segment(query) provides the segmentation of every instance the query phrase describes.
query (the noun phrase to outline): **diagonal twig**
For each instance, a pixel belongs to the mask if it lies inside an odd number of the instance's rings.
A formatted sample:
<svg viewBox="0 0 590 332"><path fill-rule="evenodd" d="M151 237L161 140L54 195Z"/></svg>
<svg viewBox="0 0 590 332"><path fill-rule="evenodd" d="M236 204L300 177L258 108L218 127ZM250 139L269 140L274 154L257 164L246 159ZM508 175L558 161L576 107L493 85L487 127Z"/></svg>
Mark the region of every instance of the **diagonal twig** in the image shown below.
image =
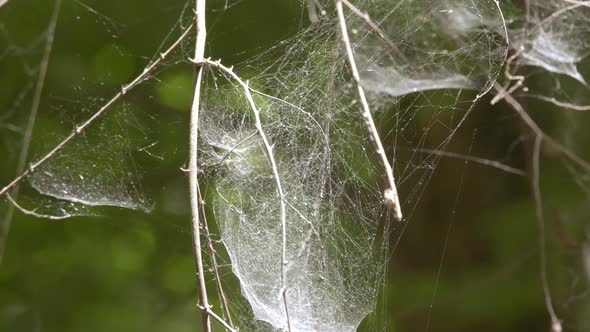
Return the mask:
<svg viewBox="0 0 590 332"><path fill-rule="evenodd" d="M0 196L5 194L5 193L16 185L37 168L51 158L61 150L73 139L84 131L91 124L109 110L112 105L147 78L150 73L173 51L188 34L192 28L193 24L191 24L171 46L165 51L161 53L156 59L143 69L142 73L137 76L133 81L128 84L123 86L120 91L116 94L87 120L75 126L74 130L57 145L42 157L29 165L29 167L0 190Z"/></svg>
<svg viewBox="0 0 590 332"><path fill-rule="evenodd" d="M199 187L198 195L200 210L202 217L202 227L204 232L204 236L207 244L207 248L210 256L211 268L214 277L218 295L221 306L223 317L216 318L221 324L225 326L228 331L234 331L233 324L229 310L227 298L224 291L219 273L219 264L217 263L216 252L214 248L209 230L204 206L205 206L200 189Z"/></svg>
<svg viewBox="0 0 590 332"><path fill-rule="evenodd" d="M494 87L498 92L503 94L503 98L517 113L528 127L532 130L534 134L542 138L543 140L562 154L590 174L590 163L580 157L572 151L560 143L556 141L550 136L545 133L536 123L525 110L519 102L511 95L506 92L500 84L495 83Z"/></svg>
<svg viewBox="0 0 590 332"><path fill-rule="evenodd" d="M347 0L337 0L344 4L353 13L357 16L365 21L369 26L373 30L379 35L381 39L383 39L399 59L407 62L407 60L403 53L393 41L388 37L387 33L380 28L378 24L373 21L368 13L364 13L357 7Z"/></svg>
<svg viewBox="0 0 590 332"><path fill-rule="evenodd" d="M402 221L402 212L392 167L386 154L372 115L360 78L350 40L343 8L343 0L335 0L339 23L342 41L345 47L351 72L357 88L357 93L361 103L362 113L371 136L372 140L376 147L376 152L379 156L386 172L389 188L385 189L383 196L386 205L393 210L394 216L398 221Z"/></svg>

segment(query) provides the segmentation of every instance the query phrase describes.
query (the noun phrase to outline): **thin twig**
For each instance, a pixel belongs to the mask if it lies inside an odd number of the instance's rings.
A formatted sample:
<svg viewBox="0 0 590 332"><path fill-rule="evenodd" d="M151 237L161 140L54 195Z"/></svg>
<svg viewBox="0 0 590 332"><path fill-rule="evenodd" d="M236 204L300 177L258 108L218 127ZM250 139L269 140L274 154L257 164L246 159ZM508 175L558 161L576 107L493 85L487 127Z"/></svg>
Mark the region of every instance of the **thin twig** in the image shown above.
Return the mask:
<svg viewBox="0 0 590 332"><path fill-rule="evenodd" d="M540 272L546 308L551 320L551 332L562 332L562 325L555 312L553 304L547 273L546 243L545 234L545 223L543 214L541 190L540 189L540 156L541 144L543 140L543 136L537 135L534 142L532 161L532 185L534 197L536 216L539 232L540 267Z"/></svg>
<svg viewBox="0 0 590 332"><path fill-rule="evenodd" d="M282 229L282 242L281 265L281 295L284 305L288 331L291 331L291 326L288 309L286 291L287 291L286 272L287 263L286 252L287 237L286 226L286 201L282 186L277 164L274 156L273 149L263 128L260 116L260 112L257 107L247 81L243 81L231 68L222 65L220 61L213 61L209 59L203 59L200 61L197 59L192 59L192 61L199 65L205 64L218 69L227 74L239 84L241 85L255 117L255 125L261 137L268 158L272 169L276 185L280 203L280 217Z"/></svg>
<svg viewBox="0 0 590 332"><path fill-rule="evenodd" d="M197 278L200 307L207 309L202 311L202 316L203 330L206 332L211 332L210 308L208 300L203 264L202 251L200 233L198 186L198 131L202 81L204 70L203 66L195 66L195 82L193 99L191 109L189 147L190 145L189 158L189 182L191 213L192 230L193 234L193 248ZM205 18L206 10L206 0L195 0L195 15L196 36L194 58L198 60L204 58L207 31Z"/></svg>
<svg viewBox="0 0 590 332"><path fill-rule="evenodd" d="M561 15L567 12L578 8L584 6L590 6L590 2L588 1L581 1L564 0L564 1L572 4L572 5L565 7L564 7L548 16L544 18L544 19L534 26L534 30L542 29L542 26L547 23L549 23Z"/></svg>
<svg viewBox="0 0 590 332"><path fill-rule="evenodd" d="M558 142L548 135L539 127L516 99L509 94L505 93L505 90L497 83L495 83L494 88L500 93L504 93L503 99L516 111L526 125L538 136L539 136L547 143L586 171L590 173L590 163L581 158L572 151Z"/></svg>
<svg viewBox="0 0 590 332"><path fill-rule="evenodd" d="M234 326L231 317L230 313L227 299L221 282L221 278L219 274L219 266L217 262L216 253L215 249L214 249L209 230L204 206L205 206L202 196L200 188L198 194L200 208L202 218L202 226L211 262L211 267L215 281L216 286L218 295L222 310L223 317L222 318L223 322L221 323L225 326L229 326L228 331L232 331Z"/></svg>
<svg viewBox="0 0 590 332"><path fill-rule="evenodd" d="M208 316L210 316L212 317L223 325L228 331L233 332L237 332L238 330L232 327L224 320L220 317L213 311L208 307L198 306L198 307L202 312L206 312Z"/></svg>
<svg viewBox="0 0 590 332"><path fill-rule="evenodd" d="M351 72L356 84L358 94L362 108L363 116L373 141L376 146L376 152L380 157L385 170L389 186L384 192L384 196L385 204L393 210L395 218L399 221L402 220L402 214L401 207L393 173L392 167L386 154L381 140L370 110L360 78L350 40L343 10L343 0L335 0L340 26L341 37L348 56L348 60Z"/></svg>
<svg viewBox="0 0 590 332"><path fill-rule="evenodd" d="M521 75L513 75L511 71L512 67L512 63L525 51L525 47L522 45L505 61L504 70L504 76L508 81L504 87L505 91L503 93L499 93L490 101L490 105L494 105L503 98L505 94L511 94L520 87L524 84L525 76ZM509 88L510 82L513 81L517 81L513 86ZM518 70L516 67L515 72Z"/></svg>
<svg viewBox="0 0 590 332"><path fill-rule="evenodd" d="M400 60L407 61L406 57L403 53L393 41L388 37L387 33L380 28L370 17L369 13L364 13L357 7L347 0L339 0L347 7L357 16L362 19L368 24L370 28L374 30L386 43Z"/></svg>
<svg viewBox="0 0 590 332"><path fill-rule="evenodd" d="M583 112L590 111L590 105L580 105L567 102L564 102L556 99L552 97L546 97L541 95L537 95L527 94L522 97L526 97L538 99L547 102L551 103L559 107L572 110L577 111Z"/></svg>
<svg viewBox="0 0 590 332"><path fill-rule="evenodd" d="M16 177L8 184L0 190L0 196L4 194L25 178L28 175L65 147L71 140L80 134L91 124L102 115L117 101L142 82L180 43L188 34L192 28L193 24L191 24L182 34L166 51L162 53L151 63L130 83L122 87L120 91L116 94L87 120L75 126L75 129L50 151L42 157L29 165L28 169L24 171Z"/></svg>
<svg viewBox="0 0 590 332"><path fill-rule="evenodd" d="M413 149L408 149L406 150L436 155L444 157L458 159L468 161L495 168L505 172L521 176L525 176L528 174L524 170L518 169L497 161L474 156L466 155L458 153L441 150L434 149L418 148Z"/></svg>
<svg viewBox="0 0 590 332"><path fill-rule="evenodd" d="M31 108L28 118L23 138L16 170L17 175L23 172L25 169L34 127L35 124L47 73L54 40L57 23L61 6L61 0L56 0L54 6L52 16L50 20L44 52L43 56L41 61ZM20 186L17 185L12 189L8 199L14 204L9 205L0 225L0 265L2 264L3 258L10 229L14 213L14 206L24 212L25 210L19 208L18 204L12 200L12 197L17 198L19 193Z"/></svg>
<svg viewBox="0 0 590 332"><path fill-rule="evenodd" d="M17 203L11 195L7 193L6 196L8 200L11 204L11 206L15 207L21 212L24 214L32 216L38 218L42 219L57 220L61 220L66 219L73 216L68 214L63 216L61 216L42 214L38 213L33 210L29 210L23 207Z"/></svg>

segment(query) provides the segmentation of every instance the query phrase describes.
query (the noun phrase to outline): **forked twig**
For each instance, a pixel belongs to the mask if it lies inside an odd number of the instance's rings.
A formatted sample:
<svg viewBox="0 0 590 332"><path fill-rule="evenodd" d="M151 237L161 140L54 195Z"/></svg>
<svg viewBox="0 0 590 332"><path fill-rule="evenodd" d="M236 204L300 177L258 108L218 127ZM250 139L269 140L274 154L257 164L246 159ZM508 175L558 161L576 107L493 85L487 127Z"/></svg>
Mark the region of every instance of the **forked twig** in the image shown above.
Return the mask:
<svg viewBox="0 0 590 332"><path fill-rule="evenodd" d="M539 164L541 143L544 141L549 144L579 166L590 172L590 164L562 145L546 134L534 121L528 114L517 100L508 93L497 83L493 86L498 92L503 94L503 98L519 115L527 126L536 134L533 154L532 181L539 233L539 244L541 252L540 262L541 260L541 276L544 295L547 310L551 320L551 326L552 332L562 332L562 326L555 312L552 301L546 273L545 238L544 219L543 219L541 195L539 183Z"/></svg>
<svg viewBox="0 0 590 332"><path fill-rule="evenodd" d="M201 308L203 328L204 332L211 332L210 307L208 300L207 291L204 272L200 234L199 204L198 164L198 131L202 81L204 70L203 66L195 66L195 76L194 91L191 109L190 124L189 153L189 183L191 214L191 219L193 238L193 251L197 276L197 282L199 297L199 307ZM206 38L206 0L195 0L195 17L196 35L194 57L198 60L204 57Z"/></svg>
<svg viewBox="0 0 590 332"><path fill-rule="evenodd" d="M512 67L512 63L525 51L524 45L522 45L505 61L504 70L504 76L508 81L504 87L504 92L500 92L492 98L489 105L494 105L503 98L507 94L511 94L519 88L524 84L525 77L522 75L513 75L511 71ZM513 86L509 87L511 81L515 81Z"/></svg>
<svg viewBox="0 0 590 332"><path fill-rule="evenodd" d="M542 138L544 141L557 150L569 159L590 174L590 163L581 158L572 151L555 140L544 132L528 114L517 100L505 91L502 86L495 82L494 87L498 92L503 94L503 98L517 113L528 127L532 130L534 134Z"/></svg>
<svg viewBox="0 0 590 332"><path fill-rule="evenodd" d="M386 154L381 140L370 110L360 78L356 62L350 41L345 16L343 10L343 0L335 0L336 7L338 16L342 41L345 47L351 72L354 80L356 84L358 96L362 107L362 113L371 136L372 140L376 146L376 152L380 157L385 170L389 186L384 192L384 199L387 206L392 209L395 217L398 221L402 221L402 212L392 167Z"/></svg>
<svg viewBox="0 0 590 332"><path fill-rule="evenodd" d="M41 61L31 108L24 133L19 157L16 170L17 175L23 172L25 168L33 131L37 116L40 104L46 76L48 69L50 57L52 51L56 27L61 7L61 0L55 0L54 9L50 20L43 57ZM15 207L24 213L25 209L21 209L11 196L17 199L19 192L19 185L12 187L11 195L7 195L11 205L9 205L0 225L0 266L2 263L7 240L9 234ZM0 7L3 2L0 0Z"/></svg>
<svg viewBox="0 0 590 332"><path fill-rule="evenodd" d="M75 126L74 130L52 149L42 157L29 165L29 167L0 190L0 196L3 195L21 181L28 175L41 165L51 158L62 149L74 138L80 134L90 125L101 116L116 102L143 81L181 42L188 34L192 28L193 24L191 24L172 45L157 58L147 66L143 70L133 81L128 84L123 86L120 91L116 94L87 120Z"/></svg>
<svg viewBox="0 0 590 332"><path fill-rule="evenodd" d="M197 65L201 66L205 65L218 69L229 76L239 84L242 88L255 117L255 125L261 137L268 158L272 169L276 185L280 203L280 217L282 229L282 242L281 265L281 288L280 295L283 300L288 331L291 331L291 326L286 293L287 289L286 274L287 261L286 252L287 237L286 226L286 202L279 173L277 164L274 156L273 149L264 130L260 117L260 111L257 107L252 94L251 90L247 81L243 81L231 68L222 65L220 61L213 61L209 59L196 59L190 59Z"/></svg>
<svg viewBox="0 0 590 332"><path fill-rule="evenodd" d="M215 312L211 310L211 307L207 307L201 306L199 304L198 308L203 312L206 312L208 316L209 316L213 317L216 321L220 322L226 329L227 330L231 332L237 332L238 330L229 325L224 319L218 316Z"/></svg>

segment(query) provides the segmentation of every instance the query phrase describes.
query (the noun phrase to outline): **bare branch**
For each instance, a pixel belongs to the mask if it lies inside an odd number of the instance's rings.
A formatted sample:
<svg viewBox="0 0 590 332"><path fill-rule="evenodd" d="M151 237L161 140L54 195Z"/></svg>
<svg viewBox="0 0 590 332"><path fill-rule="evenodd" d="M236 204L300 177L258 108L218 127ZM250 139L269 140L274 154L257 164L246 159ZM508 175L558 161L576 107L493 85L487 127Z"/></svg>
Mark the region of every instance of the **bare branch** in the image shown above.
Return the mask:
<svg viewBox="0 0 590 332"><path fill-rule="evenodd" d="M513 75L511 71L512 67L512 64L525 50L524 46L520 46L518 50L507 59L504 66L504 76L509 80L504 87L505 91L499 93L490 101L490 105L494 105L503 98L507 94L512 94L516 90L521 87L524 83L525 77L521 75ZM508 88L510 84L510 81L516 81L512 87ZM517 71L518 67L514 70Z"/></svg>
<svg viewBox="0 0 590 332"><path fill-rule="evenodd" d="M207 247L210 257L211 263L211 267L214 277L218 295L222 310L223 316L221 319L223 320L222 324L225 326L229 326L228 331L233 331L233 324L230 313L226 296L221 282L221 278L219 274L219 266L217 262L216 253L212 243L211 236L209 231L208 224L204 207L204 203L200 189L198 194L201 216L202 214L203 221L201 224L204 232L204 236L207 243Z"/></svg>
<svg viewBox="0 0 590 332"><path fill-rule="evenodd" d="M223 325L226 329L227 330L231 332L237 332L238 330L232 327L224 320L220 317L213 311L212 311L210 307L198 306L198 307L201 311L206 313L207 315L212 317Z"/></svg>
<svg viewBox="0 0 590 332"><path fill-rule="evenodd" d="M546 243L545 236L545 224L542 206L542 199L540 187L540 153L543 136L537 135L534 142L532 161L532 184L536 214L539 232L540 268L541 279L546 308L551 320L551 332L562 332L562 325L555 312L552 299L547 273Z"/></svg>
<svg viewBox="0 0 590 332"><path fill-rule="evenodd" d="M373 141L376 146L376 152L380 157L385 170L389 186L384 192L384 196L385 204L393 210L395 217L398 221L402 219L402 212L392 167L386 154L377 129L372 116L360 78L350 40L343 10L343 0L335 0L340 26L341 37L348 56L348 60L352 75L355 81L358 95L362 108L363 116Z"/></svg>
<svg viewBox="0 0 590 332"><path fill-rule="evenodd" d="M60 216L41 214L38 213L33 210L30 210L26 209L17 203L10 194L7 193L6 196L8 200L11 204L11 206L15 207L21 212L24 214L32 216L38 218L42 219L57 220L61 220L66 219L73 216L69 215Z"/></svg>
<svg viewBox="0 0 590 332"><path fill-rule="evenodd" d="M203 66L195 66L195 83L191 111L189 149L189 182L191 213L192 230L193 234L193 250L197 275L197 282L200 306L208 310L202 310L202 316L203 330L206 332L211 332L210 308L208 300L207 291L204 272L200 234L199 204L198 164L198 137L199 115L202 81L204 70ZM206 0L195 0L195 17L196 35L194 56L196 60L203 59L205 50L206 38Z"/></svg>
<svg viewBox="0 0 590 332"><path fill-rule="evenodd" d="M569 159L590 174L590 163L581 158L573 152L546 134L533 120L524 109L520 103L509 94L497 83L495 83L494 88L500 93L504 93L504 100L516 111L526 125L538 136Z"/></svg>
<svg viewBox="0 0 590 332"><path fill-rule="evenodd" d="M546 97L541 95L536 95L528 94L523 96L537 99L554 104L555 105L563 108L581 112L590 111L590 105L580 105L567 102L560 101L552 97Z"/></svg>
<svg viewBox="0 0 590 332"><path fill-rule="evenodd" d="M382 38L395 54L397 56L404 61L408 61L403 53L392 40L388 37L387 33L380 28L370 17L368 13L364 13L358 8L349 1L347 0L339 0L347 7L357 16L365 21L369 26L373 30Z"/></svg>
<svg viewBox="0 0 590 332"><path fill-rule="evenodd" d="M213 61L209 59L192 59L192 61L199 65L205 64L218 69L227 74L235 81L242 86L246 97L255 116L255 125L262 139L268 159L271 165L276 185L280 203L280 217L282 228L282 242L281 265L281 296L283 300L285 308L285 313L288 331L291 331L290 321L286 293L287 288L286 277L286 265L287 267L286 250L287 235L286 232L286 202L276 161L274 157L273 149L263 128L260 116L260 112L256 105L250 88L247 81L243 81L232 69L222 65L220 61Z"/></svg>

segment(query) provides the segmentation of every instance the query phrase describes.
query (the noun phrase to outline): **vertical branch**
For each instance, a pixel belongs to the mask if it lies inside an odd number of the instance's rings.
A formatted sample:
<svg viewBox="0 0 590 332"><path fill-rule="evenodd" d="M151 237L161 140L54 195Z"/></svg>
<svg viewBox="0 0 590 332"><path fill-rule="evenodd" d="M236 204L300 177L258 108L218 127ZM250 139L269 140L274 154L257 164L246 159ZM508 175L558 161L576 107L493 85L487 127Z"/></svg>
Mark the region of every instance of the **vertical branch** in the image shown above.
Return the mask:
<svg viewBox="0 0 590 332"><path fill-rule="evenodd" d="M247 81L243 81L232 69L222 65L220 61L212 61L208 59L202 59L201 61L193 60L197 65L202 65L206 64L223 72L239 83L242 88L255 117L255 125L260 136L263 142L264 148L272 168L273 175L275 182L280 204L280 218L282 230L281 275L281 285L280 296L282 299L285 310L285 314L287 325L287 331L291 331L291 327L287 297L287 260L286 249L287 245L286 210L286 201L276 160L274 156L273 147L269 141L267 136L264 130L260 116L260 111L257 107L252 95L252 93Z"/></svg>
<svg viewBox="0 0 590 332"><path fill-rule="evenodd" d="M189 155L189 177L192 230L193 234L193 246L198 285L199 299L202 316L204 331L209 332L211 331L210 309L208 299L204 273L200 233L199 206L198 169L197 158L199 115L202 81L204 69L202 65L195 68L196 73L194 93L191 110L189 146L190 150ZM194 57L196 61L202 60L204 56L206 37L206 23L205 18L206 0L196 0L195 7L196 36Z"/></svg>
<svg viewBox="0 0 590 332"><path fill-rule="evenodd" d="M496 82L494 86L499 93L504 93L503 99L517 112L523 121L531 130L535 136L532 157L532 187L535 206L536 216L539 232L540 273L546 308L551 320L551 332L562 332L562 325L556 314L553 304L547 274L547 270L545 224L542 206L542 197L540 187L540 152L543 141L547 143L558 150L566 157L588 171L590 171L590 165L564 146L555 141L542 130L526 112L522 105L508 93Z"/></svg>
<svg viewBox="0 0 590 332"><path fill-rule="evenodd" d="M532 161L532 186L534 198L537 223L538 223L539 234L540 268L540 273L546 308L551 320L551 332L562 332L562 325L555 312L552 300L550 288L547 273L546 243L545 228L545 223L543 214L541 190L540 189L540 155L541 145L543 141L543 136L537 135L534 142Z"/></svg>
<svg viewBox="0 0 590 332"><path fill-rule="evenodd" d="M24 133L20 153L16 170L17 175L23 172L25 168L30 146L33 131L35 124L43 90L54 40L56 27L61 6L61 0L56 0L54 6L48 29L45 47L42 59L40 65L39 72L36 84L31 108ZM0 266L2 263L7 240L15 208L15 204L9 204L6 213L0 223ZM20 187L17 183L11 190L9 200L17 198ZM4 3L0 0L0 6Z"/></svg>
<svg viewBox="0 0 590 332"><path fill-rule="evenodd" d="M345 47L351 72L357 88L357 92L362 108L362 113L371 136L372 140L376 147L376 153L378 154L385 169L386 174L389 186L384 192L384 196L385 204L392 209L395 217L398 221L402 219L402 213L392 167L386 154L372 115L360 78L349 36L343 9L343 4L342 0L335 0L342 41Z"/></svg>

